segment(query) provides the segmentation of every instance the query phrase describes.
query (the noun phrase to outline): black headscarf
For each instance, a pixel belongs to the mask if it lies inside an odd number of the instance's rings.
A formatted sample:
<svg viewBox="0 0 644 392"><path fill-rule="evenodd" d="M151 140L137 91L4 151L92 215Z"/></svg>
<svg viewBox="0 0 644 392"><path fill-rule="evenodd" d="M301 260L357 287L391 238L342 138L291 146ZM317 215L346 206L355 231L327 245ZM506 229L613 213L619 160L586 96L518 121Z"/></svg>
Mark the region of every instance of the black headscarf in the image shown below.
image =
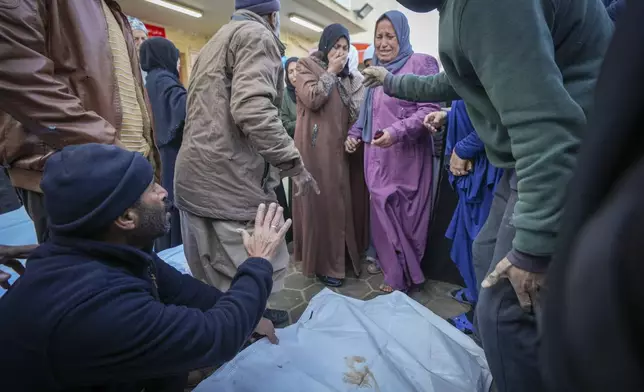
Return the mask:
<svg viewBox="0 0 644 392"><path fill-rule="evenodd" d="M172 73L178 77L179 75L177 68L179 57L179 51L171 41L161 37L154 37L147 40L141 45L140 52L140 59L141 67L145 72L149 72L155 69L163 69Z"/></svg>
<svg viewBox="0 0 644 392"><path fill-rule="evenodd" d="M340 38L345 38L350 45L350 37L348 29L342 25L337 23L329 25L323 30L319 43L318 49L324 56L323 61L328 64L328 54ZM342 77L346 77L350 75L348 60L343 69L338 75Z"/></svg>
<svg viewBox="0 0 644 392"><path fill-rule="evenodd" d="M148 73L146 77L146 88L148 92L151 107L154 120L156 141L159 147L166 145L181 136L186 116L186 90L180 81L177 66L179 58L179 51L171 41L160 37L156 37L146 40L140 47L140 58L142 69Z"/></svg>
<svg viewBox="0 0 644 392"><path fill-rule="evenodd" d="M292 57L288 59L287 60L285 64L285 76L287 88L287 92L289 95L293 102L297 102L296 98L295 87L291 82L288 76L288 69L290 64L295 62L296 64L299 59L296 57Z"/></svg>

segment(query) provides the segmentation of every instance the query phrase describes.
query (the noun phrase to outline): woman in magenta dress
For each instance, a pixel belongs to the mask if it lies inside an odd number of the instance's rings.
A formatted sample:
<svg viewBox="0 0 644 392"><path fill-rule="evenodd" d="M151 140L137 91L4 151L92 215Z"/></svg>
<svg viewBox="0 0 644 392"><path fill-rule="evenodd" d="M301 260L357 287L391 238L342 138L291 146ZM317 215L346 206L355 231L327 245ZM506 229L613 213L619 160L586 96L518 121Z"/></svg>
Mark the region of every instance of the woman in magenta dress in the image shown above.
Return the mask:
<svg viewBox="0 0 644 392"><path fill-rule="evenodd" d="M345 144L347 152L355 152L360 143L364 143L365 153L365 175L370 194L372 240L378 256L378 264L384 274L384 284L380 287L381 291L388 292L395 290L405 291L425 281L420 265L425 249L432 204L432 159L433 147L431 135L423 125L424 117L429 113L440 109L439 105L408 102L384 95L382 87L369 89L358 120L351 130ZM414 53L409 40L409 25L406 17L399 11L388 11L376 23L374 65L383 66L394 74L406 74L429 75L438 73L439 69L436 59L428 55ZM378 266L370 266L370 273L378 273Z"/></svg>

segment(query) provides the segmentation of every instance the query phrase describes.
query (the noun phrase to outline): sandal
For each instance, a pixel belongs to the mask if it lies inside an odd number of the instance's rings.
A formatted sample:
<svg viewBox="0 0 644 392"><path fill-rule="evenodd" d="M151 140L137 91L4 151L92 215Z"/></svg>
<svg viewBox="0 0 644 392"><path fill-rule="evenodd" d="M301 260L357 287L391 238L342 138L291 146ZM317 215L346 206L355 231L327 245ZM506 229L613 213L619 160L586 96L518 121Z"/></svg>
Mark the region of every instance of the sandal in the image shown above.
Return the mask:
<svg viewBox="0 0 644 392"><path fill-rule="evenodd" d="M388 293L386 294L392 293L395 291L392 287L384 283L379 286L379 290L384 293Z"/></svg>
<svg viewBox="0 0 644 392"><path fill-rule="evenodd" d="M473 325L468 318L466 313L462 314L447 320L450 324L457 328L460 331L467 335L474 335L475 333Z"/></svg>
<svg viewBox="0 0 644 392"><path fill-rule="evenodd" d="M378 262L373 262L375 263L370 263L367 267L367 272L372 275L382 274L382 270L377 263Z"/></svg>

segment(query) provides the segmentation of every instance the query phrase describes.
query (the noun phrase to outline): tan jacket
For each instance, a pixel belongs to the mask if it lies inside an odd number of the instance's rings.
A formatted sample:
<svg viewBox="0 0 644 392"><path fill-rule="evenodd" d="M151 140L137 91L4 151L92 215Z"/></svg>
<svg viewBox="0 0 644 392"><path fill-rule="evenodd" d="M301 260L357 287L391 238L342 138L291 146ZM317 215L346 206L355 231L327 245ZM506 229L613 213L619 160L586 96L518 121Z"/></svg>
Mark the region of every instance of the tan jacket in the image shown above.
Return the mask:
<svg viewBox="0 0 644 392"><path fill-rule="evenodd" d="M254 219L258 205L263 202L273 202L277 200L273 189L278 185L280 170L283 177L299 174L303 168L300 155L283 126L278 111L284 88L284 74L281 59L284 47L262 18L250 11L237 11L230 22L221 28L202 50L192 72L187 99L187 114L183 142L176 162L175 181L175 202L179 208L202 217L224 220L247 221Z"/></svg>
<svg viewBox="0 0 644 392"><path fill-rule="evenodd" d="M4 112L0 111L0 164L8 166L13 186L39 192L39 184L46 158L54 151L67 145L89 143L114 144L118 138L122 118L120 100L114 75L112 56L107 34L107 24L100 0L62 1L23 0L19 1L0 1L0 107ZM105 0L122 28L132 62L132 69L138 84L143 85L130 26L117 3L112 0ZM153 146L151 130L147 127L146 137ZM152 147L154 161L158 164L158 153Z"/></svg>

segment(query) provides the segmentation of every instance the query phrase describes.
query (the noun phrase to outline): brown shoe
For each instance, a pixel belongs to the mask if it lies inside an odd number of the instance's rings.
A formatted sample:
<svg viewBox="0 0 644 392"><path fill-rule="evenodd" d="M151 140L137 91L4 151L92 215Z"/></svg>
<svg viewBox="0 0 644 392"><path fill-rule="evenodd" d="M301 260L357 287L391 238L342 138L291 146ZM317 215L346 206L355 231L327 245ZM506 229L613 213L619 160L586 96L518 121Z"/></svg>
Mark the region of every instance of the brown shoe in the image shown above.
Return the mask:
<svg viewBox="0 0 644 392"><path fill-rule="evenodd" d="M188 388L194 388L200 383L214 373L217 368L213 366L212 368L208 368L196 370L189 373L188 380L187 384Z"/></svg>

